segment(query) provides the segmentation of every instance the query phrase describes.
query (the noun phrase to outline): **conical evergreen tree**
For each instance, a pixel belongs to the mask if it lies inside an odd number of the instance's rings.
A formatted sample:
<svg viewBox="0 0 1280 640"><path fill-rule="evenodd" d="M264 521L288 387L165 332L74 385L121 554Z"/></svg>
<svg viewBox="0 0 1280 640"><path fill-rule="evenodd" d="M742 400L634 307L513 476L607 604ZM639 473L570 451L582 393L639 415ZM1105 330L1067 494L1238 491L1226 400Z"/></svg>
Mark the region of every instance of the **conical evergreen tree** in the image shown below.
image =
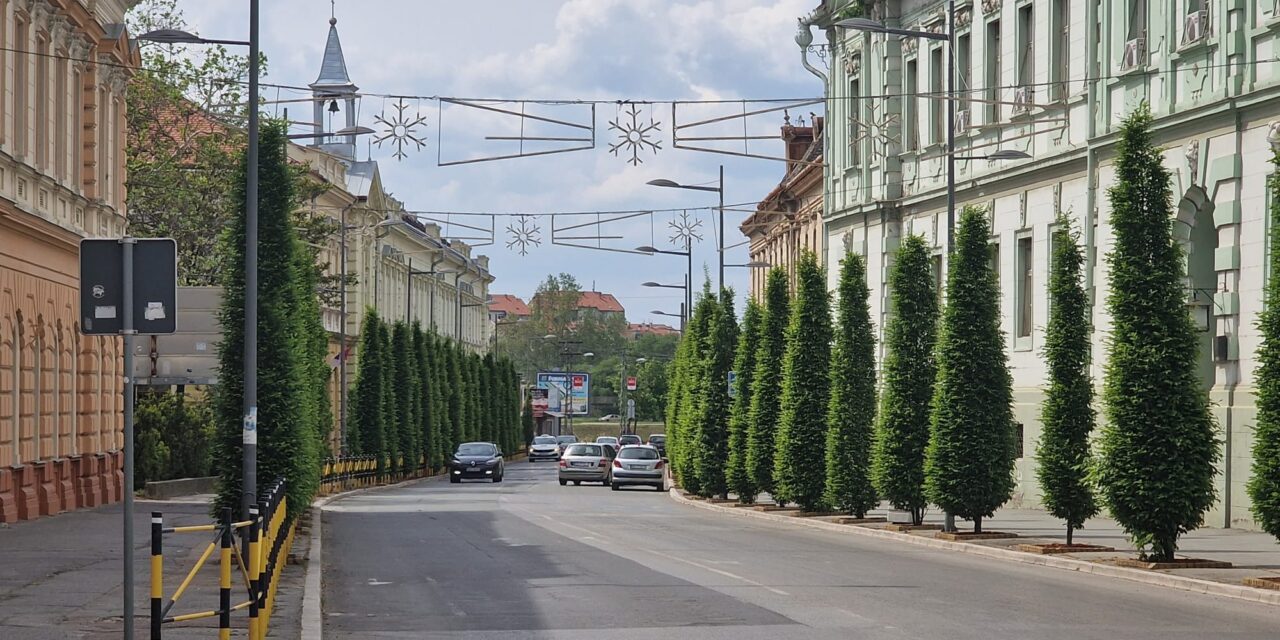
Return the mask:
<svg viewBox="0 0 1280 640"><path fill-rule="evenodd" d="M690 493L701 494L701 489L696 471L699 435L698 420L701 400L705 391L705 373L707 340L711 331L717 302L710 289L709 279L704 285L703 291L696 303L692 318L687 324L687 334L684 338L690 342L684 365L680 420L676 432L676 455L672 460L674 474L684 489Z"/></svg>
<svg viewBox="0 0 1280 640"><path fill-rule="evenodd" d="M396 322L392 330L392 361L393 391L395 395L395 405L394 410L399 432L399 448L401 455L401 467L399 471L403 474L411 474L416 472L420 465L420 454L419 445L421 433L420 415L421 405L421 379L417 372L417 362L413 347L412 327L403 322Z"/></svg>
<svg viewBox="0 0 1280 640"><path fill-rule="evenodd" d="M294 309L295 322L298 326L297 337L301 342L300 349L303 372L305 419L308 423L309 438L305 441L305 448L298 453L300 476L292 480L301 491L300 495L313 496L319 488L321 461L330 454L329 441L334 422L329 393L329 381L334 372L329 365L329 333L325 330L322 319L320 301L317 293L321 271L317 263L317 251L300 240L295 240L295 270L297 274L297 304Z"/></svg>
<svg viewBox="0 0 1280 640"><path fill-rule="evenodd" d="M527 445L531 443L534 437L536 426L534 417L532 404L528 397L528 391L525 389L523 407L521 414L521 427L523 436L522 440L523 444Z"/></svg>
<svg viewBox="0 0 1280 640"><path fill-rule="evenodd" d="M1016 456L1012 412L1012 382L1004 350L1004 335L1000 328L999 293L989 257L990 226L985 208L968 206L961 213L954 252L948 265L947 300L938 335L935 393L931 407L931 428L925 463L925 488L928 499L951 514L974 521L974 532L981 532L982 518L989 517L1011 497L1014 486L1013 469Z"/></svg>
<svg viewBox="0 0 1280 640"><path fill-rule="evenodd" d="M787 272L780 267L773 267L767 274L756 367L752 379L747 442L747 471L758 492L772 492L774 488L774 463L780 407L783 361L786 348L786 329L790 316L790 297Z"/></svg>
<svg viewBox="0 0 1280 640"><path fill-rule="evenodd" d="M396 405L394 370L396 357L392 347L391 333L393 327L385 321L378 325L378 337L383 355L382 379L383 407L383 423L385 427L385 437L379 455L386 460L384 468L385 473L393 476L400 471L401 439L400 430L401 426Z"/></svg>
<svg viewBox="0 0 1280 640"><path fill-rule="evenodd" d="M452 452L452 441L449 382L448 367L448 360L444 342L433 330L428 335L428 355L432 378L432 385L429 389L433 401L432 410L431 437L434 443L432 450L432 469L442 469Z"/></svg>
<svg viewBox="0 0 1280 640"><path fill-rule="evenodd" d="M1058 229L1054 231L1049 286L1050 306L1049 321L1045 333L1044 356L1049 372L1049 385L1041 409L1042 435L1036 451L1038 466L1037 475L1046 509L1053 515L1066 521L1067 544L1072 544L1073 532L1099 511L1087 475L1092 463L1089 438L1094 427L1093 388L1088 369L1090 360L1089 305L1082 281L1083 254L1068 219L1060 216Z"/></svg>
<svg viewBox="0 0 1280 640"><path fill-rule="evenodd" d="M1268 180L1271 199L1271 249L1268 253L1270 277L1266 279L1265 300L1257 325L1262 341L1257 351L1258 367L1255 372L1257 392L1257 413L1253 449L1252 475L1247 487L1255 520L1264 531L1280 539L1280 308L1280 252L1275 249L1280 246L1280 154L1272 159L1274 170Z"/></svg>
<svg viewBox="0 0 1280 640"><path fill-rule="evenodd" d="M796 268L797 291L786 333L786 350L783 362L783 379L781 409L774 466L774 498L783 503L794 502L808 512L822 509L826 482L824 465L816 462L825 459L826 421L830 390L829 373L832 337L830 295L826 288L825 275L812 252L805 251L801 256Z"/></svg>
<svg viewBox="0 0 1280 640"><path fill-rule="evenodd" d="M381 321L375 309L369 308L365 313L361 327L360 340L357 351L358 365L354 391L351 395L351 405L348 428L348 441L350 452L356 455L368 455L375 454L382 450L385 436L385 426L382 421L383 411L382 372L384 368L384 355L379 337L379 326Z"/></svg>
<svg viewBox="0 0 1280 640"><path fill-rule="evenodd" d="M912 234L903 240L897 252L889 277L891 314L886 325L886 353L882 368L883 381L872 452L871 478L878 494L891 503L894 508L912 513L912 524L922 524L927 500L924 494L924 470L925 452L929 438L929 407L933 394L935 375L934 349L936 340L938 304L930 268L929 251L922 237Z"/></svg>
<svg viewBox="0 0 1280 640"><path fill-rule="evenodd" d="M458 445L466 441L464 421L466 411L463 399L465 392L463 381L460 351L449 341L441 346L445 354L445 371L447 382L448 404L449 408L448 419L443 432L445 436L444 441L446 445L444 453L446 461Z"/></svg>
<svg viewBox="0 0 1280 640"><path fill-rule="evenodd" d="M728 463L728 426L731 402L727 378L732 368L738 331L731 289L722 289L719 302L714 310L710 333L707 337L706 363L703 373L703 391L699 408L696 468L701 494L707 497L717 496L727 498L726 470Z"/></svg>
<svg viewBox="0 0 1280 640"><path fill-rule="evenodd" d="M860 254L848 253L841 264L836 336L830 364L831 393L827 416L826 449L826 502L835 508L861 518L879 503L870 478L870 457L875 417L875 341L870 319L865 261Z"/></svg>
<svg viewBox="0 0 1280 640"><path fill-rule="evenodd" d="M1103 504L1145 554L1148 546L1155 560L1172 560L1181 534L1198 528L1216 496L1213 481L1220 452L1204 386L1197 373L1198 339L1185 305L1183 252L1172 235L1170 175L1152 141L1150 109L1144 104L1122 124L1117 149L1115 184L1109 190L1114 241L1112 253L1108 256L1110 280L1108 308L1113 322L1103 397L1107 419L1101 433L1096 477Z"/></svg>
<svg viewBox="0 0 1280 640"><path fill-rule="evenodd" d="M729 490L735 494L740 502L749 504L754 502L757 494L756 486L747 470L748 448L748 435L750 419L751 388L754 377L763 310L754 299L748 299L733 365L736 376L729 425L727 482Z"/></svg>
<svg viewBox="0 0 1280 640"><path fill-rule="evenodd" d="M435 468L433 457L436 435L432 427L434 408L433 389L434 383L432 369L429 357L428 334L424 331L420 322L415 320L412 329L415 365L418 376L418 406L417 425L419 436L419 452L422 465L428 469Z"/></svg>

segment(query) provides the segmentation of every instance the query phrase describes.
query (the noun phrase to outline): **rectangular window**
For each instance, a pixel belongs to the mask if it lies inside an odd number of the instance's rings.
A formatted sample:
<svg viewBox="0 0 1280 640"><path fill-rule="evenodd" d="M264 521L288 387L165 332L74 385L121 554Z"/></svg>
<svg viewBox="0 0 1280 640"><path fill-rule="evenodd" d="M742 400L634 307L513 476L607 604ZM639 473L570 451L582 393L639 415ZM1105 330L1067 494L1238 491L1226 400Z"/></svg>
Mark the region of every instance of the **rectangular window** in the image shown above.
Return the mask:
<svg viewBox="0 0 1280 640"><path fill-rule="evenodd" d="M918 149L918 134L919 128L917 102L918 97L917 80L917 63L914 59L907 62L904 77L903 131L904 149L908 151L914 151Z"/></svg>
<svg viewBox="0 0 1280 640"><path fill-rule="evenodd" d="M1051 14L1050 35L1050 60L1048 69L1049 73L1050 91L1049 99L1055 101L1065 100L1068 94L1068 88L1066 83L1069 77L1070 59L1070 8L1071 0L1053 0L1053 9Z"/></svg>
<svg viewBox="0 0 1280 640"><path fill-rule="evenodd" d="M931 269L934 281L935 293L940 307L944 298L945 278L943 263L943 257L941 253L936 253L931 258Z"/></svg>
<svg viewBox="0 0 1280 640"><path fill-rule="evenodd" d="M928 100L930 115L931 144L940 144L945 140L946 110L946 101L938 98L944 95L944 79L945 75L943 59L943 51L940 46L931 50L930 55L930 89L931 95Z"/></svg>
<svg viewBox="0 0 1280 640"><path fill-rule="evenodd" d="M850 79L849 89L849 110L854 123L849 132L850 141L848 151L849 167L858 166L861 161L861 152L862 140L866 138L863 128L867 126L862 108L863 102L860 98L861 94L861 85L859 77L855 76Z"/></svg>
<svg viewBox="0 0 1280 640"><path fill-rule="evenodd" d="M1020 340L1031 338L1033 324L1034 274L1032 265L1033 253L1032 236L1025 236L1017 239L1016 267L1017 305L1015 328L1015 336Z"/></svg>
<svg viewBox="0 0 1280 640"><path fill-rule="evenodd" d="M1021 87L1028 87L1035 82L1034 74L1035 70L1034 57L1034 32L1035 26L1033 9L1034 5L1029 3L1018 8L1017 50L1016 51L1018 66L1016 83Z"/></svg>
<svg viewBox="0 0 1280 640"><path fill-rule="evenodd" d="M83 157L83 123L84 103L83 74L77 70L72 76L72 109L71 113L72 133L71 166L71 183L77 192L83 192L82 178Z"/></svg>
<svg viewBox="0 0 1280 640"><path fill-rule="evenodd" d="M1130 41L1141 38L1145 38L1147 21L1147 0L1129 0L1129 8L1128 17L1129 21L1126 41Z"/></svg>
<svg viewBox="0 0 1280 640"><path fill-rule="evenodd" d="M29 58L26 54L28 39L28 25L20 20L15 23L15 62L14 85L14 144L15 154L21 156L27 154L27 115L28 111L27 96L28 71Z"/></svg>
<svg viewBox="0 0 1280 640"><path fill-rule="evenodd" d="M54 130L55 152L55 176L60 182L68 179L67 144L69 135L67 121L67 87L68 65L65 59L59 58L56 62L55 101L55 126Z"/></svg>
<svg viewBox="0 0 1280 640"><path fill-rule="evenodd" d="M48 41L42 38L37 40L35 103L35 154L36 166L42 169L47 169L48 165L49 127L49 58L48 54L49 46Z"/></svg>
<svg viewBox="0 0 1280 640"><path fill-rule="evenodd" d="M995 281L997 292L999 292L1000 282L1000 246L998 240L992 240L989 244L988 252L989 254L988 262Z"/></svg>
<svg viewBox="0 0 1280 640"><path fill-rule="evenodd" d="M987 24L986 42L985 46L987 99L992 102L987 105L985 122L991 123L999 121L1001 114L1000 106L993 103L1001 99L1001 93L999 88L1002 83L1001 58L1001 43L1000 24L997 19Z"/></svg>
<svg viewBox="0 0 1280 640"><path fill-rule="evenodd" d="M966 33L956 37L956 86L960 94L960 100L959 109L969 109L969 91L971 87L971 36Z"/></svg>

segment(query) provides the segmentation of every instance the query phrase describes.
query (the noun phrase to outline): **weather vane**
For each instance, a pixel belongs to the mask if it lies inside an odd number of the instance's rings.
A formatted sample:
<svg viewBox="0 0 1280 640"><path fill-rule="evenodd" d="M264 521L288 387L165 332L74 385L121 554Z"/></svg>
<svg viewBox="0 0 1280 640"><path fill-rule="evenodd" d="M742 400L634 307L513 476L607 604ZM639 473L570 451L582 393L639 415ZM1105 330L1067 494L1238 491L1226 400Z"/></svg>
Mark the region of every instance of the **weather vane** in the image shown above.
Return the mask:
<svg viewBox="0 0 1280 640"><path fill-rule="evenodd" d="M640 120L640 107L634 103L628 103L627 109L614 120L609 122L609 129L618 131L618 141L610 145L609 150L616 156L620 150L632 156L626 161L635 166L643 162L639 154L647 149L656 154L661 147L661 143L652 134L660 131L660 122L650 119L648 124L643 124Z"/></svg>

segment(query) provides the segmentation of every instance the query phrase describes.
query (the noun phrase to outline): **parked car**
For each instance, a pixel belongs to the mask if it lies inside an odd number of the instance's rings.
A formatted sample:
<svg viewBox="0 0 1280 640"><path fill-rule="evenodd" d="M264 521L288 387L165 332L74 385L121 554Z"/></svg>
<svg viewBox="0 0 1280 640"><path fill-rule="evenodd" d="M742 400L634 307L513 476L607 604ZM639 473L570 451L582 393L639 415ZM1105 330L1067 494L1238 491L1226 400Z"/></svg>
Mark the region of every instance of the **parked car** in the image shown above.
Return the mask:
<svg viewBox="0 0 1280 640"><path fill-rule="evenodd" d="M619 440L617 437L607 436L600 436L596 438L595 443L600 444L608 444L614 446L615 450L619 445Z"/></svg>
<svg viewBox="0 0 1280 640"><path fill-rule="evenodd" d="M502 482L504 472L504 463L501 450L496 444L485 442L472 442L459 444L449 463L451 483L458 483L467 478L480 479L489 479L496 483Z"/></svg>
<svg viewBox="0 0 1280 640"><path fill-rule="evenodd" d="M553 460L558 458L559 454L559 448L557 440L555 436L547 435L537 435L533 440L530 446L528 458L529 462L546 459Z"/></svg>
<svg viewBox="0 0 1280 640"><path fill-rule="evenodd" d="M564 486L569 482L579 485L583 482L599 482L603 484L609 484L611 476L610 458L607 445L591 443L575 443L568 446L560 459L558 477L560 485Z"/></svg>
<svg viewBox="0 0 1280 640"><path fill-rule="evenodd" d="M618 444L624 447L630 445L640 445L644 443L639 436L634 434L625 434L618 437Z"/></svg>
<svg viewBox="0 0 1280 640"><path fill-rule="evenodd" d="M648 445L631 445L622 447L612 463L612 475L610 483L612 490L617 491L623 486L634 485L644 485L651 486L660 491L665 490L665 471L662 457L656 448Z"/></svg>
<svg viewBox="0 0 1280 640"><path fill-rule="evenodd" d="M599 419L606 422L615 421L619 420L620 415L616 414L606 414Z"/></svg>
<svg viewBox="0 0 1280 640"><path fill-rule="evenodd" d="M664 458L666 454L665 448L666 438L665 434L650 434L647 441L649 445L655 447Z"/></svg>
<svg viewBox="0 0 1280 640"><path fill-rule="evenodd" d="M556 437L557 443L557 457L562 456L566 447L579 441L577 437L573 435L561 435Z"/></svg>

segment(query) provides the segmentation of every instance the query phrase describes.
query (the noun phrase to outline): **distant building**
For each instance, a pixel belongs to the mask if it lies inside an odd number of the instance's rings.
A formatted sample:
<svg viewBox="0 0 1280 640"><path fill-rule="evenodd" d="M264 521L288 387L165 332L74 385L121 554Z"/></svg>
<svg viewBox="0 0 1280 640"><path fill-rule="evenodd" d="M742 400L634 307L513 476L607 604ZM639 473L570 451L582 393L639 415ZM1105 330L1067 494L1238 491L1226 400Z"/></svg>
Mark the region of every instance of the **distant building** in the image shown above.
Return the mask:
<svg viewBox="0 0 1280 640"><path fill-rule="evenodd" d="M679 336L681 332L677 329L668 325L645 322L643 323L629 323L626 338L634 340L646 335L666 336L673 335Z"/></svg>
<svg viewBox="0 0 1280 640"><path fill-rule="evenodd" d="M579 320L594 315L604 318L616 317L625 318L625 309L613 294L594 291L581 291L576 306L575 318ZM537 308L541 301L542 294L535 294L529 303L530 307Z"/></svg>
<svg viewBox="0 0 1280 640"><path fill-rule="evenodd" d="M488 307L491 321L495 323L504 322L515 322L527 320L532 315L529 307L520 297L509 294L490 294L488 298Z"/></svg>

